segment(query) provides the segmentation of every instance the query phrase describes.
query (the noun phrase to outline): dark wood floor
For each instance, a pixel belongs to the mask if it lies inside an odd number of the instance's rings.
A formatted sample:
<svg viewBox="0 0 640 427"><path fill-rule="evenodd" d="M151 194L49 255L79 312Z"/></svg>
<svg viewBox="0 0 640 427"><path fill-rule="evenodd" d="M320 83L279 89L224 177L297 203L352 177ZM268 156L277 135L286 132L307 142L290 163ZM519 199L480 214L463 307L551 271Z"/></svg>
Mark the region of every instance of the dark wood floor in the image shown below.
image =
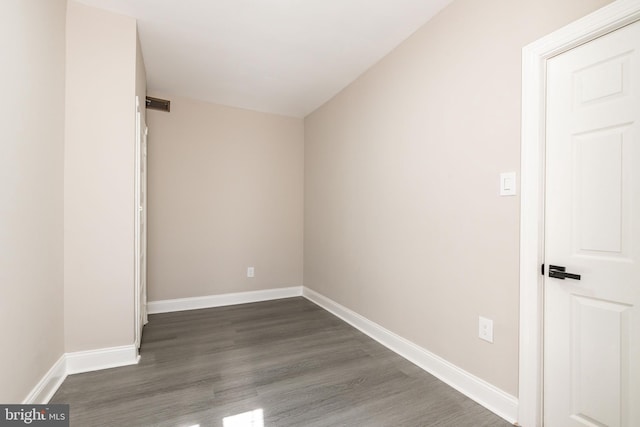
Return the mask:
<svg viewBox="0 0 640 427"><path fill-rule="evenodd" d="M52 399L52 403L70 403L72 426L192 426L257 427L263 424L249 422L250 411L267 426L510 426L506 422L443 383L302 297L282 300L202 310L153 315L144 330L140 361L138 365L69 376Z"/></svg>

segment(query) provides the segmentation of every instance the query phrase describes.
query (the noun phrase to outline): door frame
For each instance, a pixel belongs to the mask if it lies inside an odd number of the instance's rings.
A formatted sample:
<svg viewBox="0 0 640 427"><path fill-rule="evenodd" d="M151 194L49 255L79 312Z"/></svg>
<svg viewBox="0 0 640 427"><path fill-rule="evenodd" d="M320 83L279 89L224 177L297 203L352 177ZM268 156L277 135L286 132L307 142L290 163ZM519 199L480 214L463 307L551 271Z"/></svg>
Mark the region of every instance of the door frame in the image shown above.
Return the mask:
<svg viewBox="0 0 640 427"><path fill-rule="evenodd" d="M147 249L148 233L148 127L145 114L143 121L144 125L144 131L140 155L141 155L141 161L144 162L144 199L143 203L144 215L144 224L145 228L144 235L144 239L141 243L144 256L144 281L140 280L142 298L140 308L142 311L142 322L144 327L148 322L148 290L147 281L148 277L147 273L148 257Z"/></svg>
<svg viewBox="0 0 640 427"><path fill-rule="evenodd" d="M140 200L141 182L140 163L142 159L143 136L141 135L142 115L140 100L138 96L135 97L136 109L135 126L134 167L134 257L134 337L134 344L137 351L140 347L141 343L141 333L144 322L141 322L142 313L141 288L141 276L140 253L143 243L140 238Z"/></svg>
<svg viewBox="0 0 640 427"><path fill-rule="evenodd" d="M548 59L636 21L640 20L640 0L618 0L524 47L522 55L522 110L521 143L521 206L520 229L520 302L519 347L519 394L518 415L519 425L527 427L540 427L543 423L543 277L539 271L544 261L544 168L546 116L546 63Z"/></svg>

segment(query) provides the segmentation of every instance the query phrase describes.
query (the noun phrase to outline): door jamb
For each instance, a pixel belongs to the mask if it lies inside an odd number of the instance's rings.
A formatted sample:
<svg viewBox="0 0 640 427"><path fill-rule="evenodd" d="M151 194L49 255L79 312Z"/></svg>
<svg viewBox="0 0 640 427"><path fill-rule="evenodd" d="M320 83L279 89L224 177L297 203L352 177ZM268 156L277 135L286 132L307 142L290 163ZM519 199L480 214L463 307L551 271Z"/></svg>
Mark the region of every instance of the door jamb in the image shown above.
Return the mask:
<svg viewBox="0 0 640 427"><path fill-rule="evenodd" d="M141 330L142 326L140 320L141 314L140 285L140 267L139 257L141 245L140 236L140 219L139 208L140 202L139 198L140 194L140 175L139 164L141 160L141 152L142 144L140 132L141 120L141 107L139 97L135 96L136 107L135 126L134 159L134 218L134 312L134 343L138 351L141 344Z"/></svg>
<svg viewBox="0 0 640 427"><path fill-rule="evenodd" d="M519 339L519 400L518 415L519 425L529 427L541 427L543 423L542 401L543 319L543 278L539 270L544 261L544 174L546 63L548 59L631 23L640 20L640 0L618 0L524 47L522 55L522 123L521 146L521 210L520 233L520 316Z"/></svg>

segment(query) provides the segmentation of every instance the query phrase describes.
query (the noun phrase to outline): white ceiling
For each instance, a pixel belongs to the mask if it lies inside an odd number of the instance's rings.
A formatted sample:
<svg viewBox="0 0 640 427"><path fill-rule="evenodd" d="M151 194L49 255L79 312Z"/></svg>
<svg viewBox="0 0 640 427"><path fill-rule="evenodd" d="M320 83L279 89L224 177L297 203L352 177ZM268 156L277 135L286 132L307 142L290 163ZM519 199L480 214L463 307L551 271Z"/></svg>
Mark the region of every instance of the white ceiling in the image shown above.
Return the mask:
<svg viewBox="0 0 640 427"><path fill-rule="evenodd" d="M331 98L404 40L452 0L78 0L82 3L137 18L149 92L181 96L231 106L298 117L304 117Z"/></svg>

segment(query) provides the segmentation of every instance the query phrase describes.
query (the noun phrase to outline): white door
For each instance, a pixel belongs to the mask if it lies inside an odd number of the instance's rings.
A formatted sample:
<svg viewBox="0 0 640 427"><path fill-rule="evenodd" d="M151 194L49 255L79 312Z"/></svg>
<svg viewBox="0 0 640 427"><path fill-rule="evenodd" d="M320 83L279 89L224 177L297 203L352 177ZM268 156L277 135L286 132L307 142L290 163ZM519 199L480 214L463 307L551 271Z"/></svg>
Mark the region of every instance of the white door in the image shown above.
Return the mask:
<svg viewBox="0 0 640 427"><path fill-rule="evenodd" d="M640 426L640 21L549 60L547 71L547 117L545 211L545 252L544 389L544 422L546 427L598 426ZM550 271L550 265L564 267L565 271ZM561 278L567 273L581 276Z"/></svg>
<svg viewBox="0 0 640 427"><path fill-rule="evenodd" d="M147 237L146 227L147 185L147 136L148 132L144 118L140 110L139 98L136 98L137 109L136 120L136 136L135 159L136 170L135 179L135 201L134 205L135 225L135 303L136 308L135 321L135 344L138 349L141 343L142 329L147 322L146 272L146 259Z"/></svg>

